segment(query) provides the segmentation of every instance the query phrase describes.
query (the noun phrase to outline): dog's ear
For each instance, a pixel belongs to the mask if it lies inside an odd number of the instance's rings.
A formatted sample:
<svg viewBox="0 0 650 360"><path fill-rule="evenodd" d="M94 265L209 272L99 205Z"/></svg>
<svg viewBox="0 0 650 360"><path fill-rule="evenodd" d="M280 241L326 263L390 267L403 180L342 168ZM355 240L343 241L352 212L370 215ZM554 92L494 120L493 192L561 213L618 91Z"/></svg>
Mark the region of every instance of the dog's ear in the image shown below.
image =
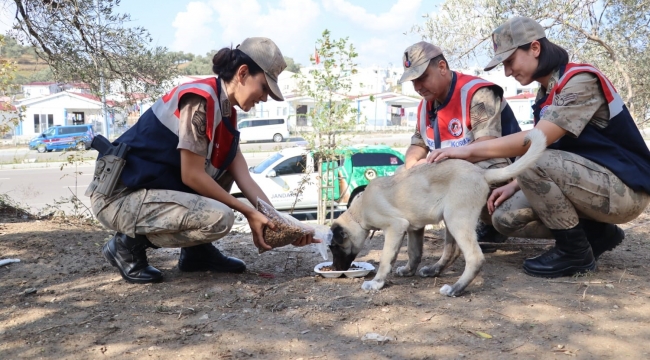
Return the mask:
<svg viewBox="0 0 650 360"><path fill-rule="evenodd" d="M339 245L343 245L347 236L347 234L344 228L339 225L335 225L331 228L333 235L332 242L337 244Z"/></svg>

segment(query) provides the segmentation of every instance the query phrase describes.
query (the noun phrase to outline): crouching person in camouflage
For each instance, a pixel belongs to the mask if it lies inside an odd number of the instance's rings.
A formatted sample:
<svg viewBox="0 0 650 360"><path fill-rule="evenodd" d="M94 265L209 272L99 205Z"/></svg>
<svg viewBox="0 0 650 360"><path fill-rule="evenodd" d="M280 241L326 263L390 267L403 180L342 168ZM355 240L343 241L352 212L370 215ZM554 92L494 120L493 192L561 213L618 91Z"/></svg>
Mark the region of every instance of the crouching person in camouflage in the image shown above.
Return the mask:
<svg viewBox="0 0 650 360"><path fill-rule="evenodd" d="M242 260L224 255L210 243L227 235L233 226L235 209L247 217L255 246L264 249L271 249L263 240L263 227L275 228L264 215L228 194L232 183L236 182L251 203L256 205L258 197L270 204L268 198L250 176L246 162L239 148L239 136L234 105L247 112L259 101L265 102L269 96L278 101L284 100L277 84L278 75L287 67L280 51L269 38L249 38L235 49L223 48L213 57L213 70L217 76L180 85L160 99L140 117L137 123L115 141L114 146L98 147L100 153L94 179L86 194L91 197L92 211L103 225L117 232L102 250L106 259L119 270L124 279L133 283L161 282L163 273L148 264L146 253L148 247L181 247L178 265L180 271L207 271L241 273L247 268ZM121 158L125 161L120 175L114 178L114 188L105 186L120 166ZM308 235L296 241L293 245L302 246L317 241ZM114 154L116 148L122 149Z"/></svg>
<svg viewBox="0 0 650 360"><path fill-rule="evenodd" d="M495 56L485 69L490 70L502 62L506 76L512 76L524 86L538 80L541 86L533 107L535 127L546 134L548 148L533 167L525 171L509 184L493 191L488 200L488 208L493 213L491 221L499 231L510 236L555 238L555 246L543 254L524 260L523 270L532 276L551 277L568 276L594 270L599 256L617 246L624 238L624 231L614 224L629 222L639 216L650 202L650 152L628 110L614 87L604 74L591 65L570 63L566 50L549 41L542 26L530 18L514 17L492 32ZM527 146L522 146L526 132L470 145L466 147L433 152L428 161L439 161L445 158L485 158L519 156L526 151Z"/></svg>

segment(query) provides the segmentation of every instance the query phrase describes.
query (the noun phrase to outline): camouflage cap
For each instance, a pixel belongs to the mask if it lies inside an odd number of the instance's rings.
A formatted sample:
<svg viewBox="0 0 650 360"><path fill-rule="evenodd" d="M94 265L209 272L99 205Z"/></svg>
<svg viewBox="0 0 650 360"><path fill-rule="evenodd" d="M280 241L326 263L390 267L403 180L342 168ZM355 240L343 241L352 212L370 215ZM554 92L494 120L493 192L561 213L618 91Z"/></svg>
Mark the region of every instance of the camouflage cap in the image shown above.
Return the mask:
<svg viewBox="0 0 650 360"><path fill-rule="evenodd" d="M544 29L539 23L532 19L525 17L513 17L497 28L492 34L492 38L495 55L484 70L488 71L492 69L512 55L516 51L519 46L525 45L545 37L545 33Z"/></svg>
<svg viewBox="0 0 650 360"><path fill-rule="evenodd" d="M416 79L424 73L431 59L443 54L442 50L438 47L425 41L421 41L407 48L404 53L403 58L404 73L398 82L399 84Z"/></svg>
<svg viewBox="0 0 650 360"><path fill-rule="evenodd" d="M262 37L252 37L244 40L237 48L251 58L264 72L270 91L269 95L276 101L283 101L284 99L278 85L278 76L287 66L282 54L280 50L272 40Z"/></svg>

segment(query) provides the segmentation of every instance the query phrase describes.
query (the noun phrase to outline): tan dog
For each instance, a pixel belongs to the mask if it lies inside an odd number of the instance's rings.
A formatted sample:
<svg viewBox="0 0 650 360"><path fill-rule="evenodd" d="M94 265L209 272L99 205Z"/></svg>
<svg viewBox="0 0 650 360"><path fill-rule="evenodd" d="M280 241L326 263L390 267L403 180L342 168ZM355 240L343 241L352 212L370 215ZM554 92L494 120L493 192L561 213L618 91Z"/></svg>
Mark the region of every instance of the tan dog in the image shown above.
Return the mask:
<svg viewBox="0 0 650 360"><path fill-rule="evenodd" d="M424 229L426 225L438 223L444 219L446 231L443 253L437 264L420 268L419 275L423 277L439 276L461 253L465 256L466 265L463 274L453 286L445 285L439 290L442 295L459 296L476 276L484 263L484 257L477 241L476 225L490 191L489 185L508 181L535 164L546 147L546 137L540 130L532 129L524 140L532 142L529 150L516 162L504 168L486 170L463 160L447 160L434 164L420 165L392 176L374 179L367 187L362 196L355 199L348 210L339 216L332 224L333 238L330 248L333 254L333 266L335 270L347 270L363 246L371 230L382 230L386 236L378 270L373 280L364 282L361 287L365 290L380 290L397 257L404 235L408 233L408 264L395 270L398 276L411 276L415 274L422 257Z"/></svg>

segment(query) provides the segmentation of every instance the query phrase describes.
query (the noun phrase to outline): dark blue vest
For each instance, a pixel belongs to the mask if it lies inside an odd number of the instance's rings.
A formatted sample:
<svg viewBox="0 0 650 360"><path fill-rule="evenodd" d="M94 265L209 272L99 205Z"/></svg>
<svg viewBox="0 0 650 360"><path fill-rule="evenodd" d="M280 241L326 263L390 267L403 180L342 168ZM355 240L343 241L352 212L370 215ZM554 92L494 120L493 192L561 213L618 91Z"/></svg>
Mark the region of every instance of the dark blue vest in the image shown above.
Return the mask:
<svg viewBox="0 0 650 360"><path fill-rule="evenodd" d="M650 152L627 108L623 104L623 110L611 118L607 127L603 129L588 124L577 138L566 135L548 147L554 149L570 152L588 159L608 169L618 177L629 187L636 191L643 191L650 194ZM551 103L548 95L533 104L535 124L540 120L540 113L544 106ZM601 86L604 80L599 73L593 72L601 79ZM564 66L559 73L561 78L566 68ZM555 85L559 86L562 81Z"/></svg>

